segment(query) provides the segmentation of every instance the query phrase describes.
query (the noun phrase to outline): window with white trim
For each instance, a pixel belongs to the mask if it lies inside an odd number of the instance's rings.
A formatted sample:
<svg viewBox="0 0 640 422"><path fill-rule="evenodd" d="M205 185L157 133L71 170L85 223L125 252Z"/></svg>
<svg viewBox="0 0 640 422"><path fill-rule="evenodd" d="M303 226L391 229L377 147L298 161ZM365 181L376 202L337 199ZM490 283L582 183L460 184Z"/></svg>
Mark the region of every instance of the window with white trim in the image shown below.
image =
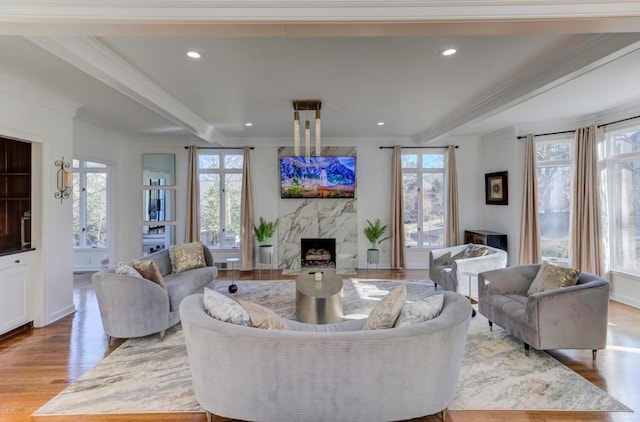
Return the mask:
<svg viewBox="0 0 640 422"><path fill-rule="evenodd" d="M570 254L570 222L572 187L572 172L573 138L554 140L535 140L538 208L538 212L540 227L542 257L546 260L555 260L568 262Z"/></svg>
<svg viewBox="0 0 640 422"><path fill-rule="evenodd" d="M405 246L409 248L435 248L444 247L445 219L446 212L445 189L445 172L446 152L435 152L431 148L403 153L401 157L403 181L404 223L405 239Z"/></svg>
<svg viewBox="0 0 640 422"><path fill-rule="evenodd" d="M640 127L611 132L607 134L605 145L605 159L607 172L604 184L608 182L608 201L610 252L610 263L611 269L640 273Z"/></svg>
<svg viewBox="0 0 640 422"><path fill-rule="evenodd" d="M228 150L220 151L203 149L198 152L199 182L200 197L199 201L201 241L210 248L226 249L239 248L240 236L240 217L243 159L243 154L241 150Z"/></svg>
<svg viewBox="0 0 640 422"><path fill-rule="evenodd" d="M73 159L73 248L108 248L108 214L107 210L108 188L108 170L107 165L99 163Z"/></svg>

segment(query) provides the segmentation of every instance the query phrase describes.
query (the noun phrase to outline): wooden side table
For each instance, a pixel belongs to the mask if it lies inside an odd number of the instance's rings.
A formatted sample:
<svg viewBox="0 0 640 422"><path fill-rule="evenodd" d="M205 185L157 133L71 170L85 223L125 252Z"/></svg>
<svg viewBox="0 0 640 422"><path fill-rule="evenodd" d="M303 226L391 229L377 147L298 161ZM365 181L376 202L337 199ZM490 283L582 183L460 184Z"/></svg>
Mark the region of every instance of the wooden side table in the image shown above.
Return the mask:
<svg viewBox="0 0 640 422"><path fill-rule="evenodd" d="M473 272L463 272L462 271L461 276L466 277L464 276L468 277L468 298L470 302L471 304L472 302L471 293L471 281L472 277L476 277L477 279L478 274ZM472 317L475 317L476 313L476 311L472 304Z"/></svg>

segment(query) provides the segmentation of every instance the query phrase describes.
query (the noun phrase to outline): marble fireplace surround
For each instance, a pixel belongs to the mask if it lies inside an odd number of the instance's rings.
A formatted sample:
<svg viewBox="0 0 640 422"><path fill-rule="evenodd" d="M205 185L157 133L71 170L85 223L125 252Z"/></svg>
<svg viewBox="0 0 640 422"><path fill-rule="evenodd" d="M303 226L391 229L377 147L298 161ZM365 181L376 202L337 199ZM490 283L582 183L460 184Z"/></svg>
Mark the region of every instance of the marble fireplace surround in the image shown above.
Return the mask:
<svg viewBox="0 0 640 422"><path fill-rule="evenodd" d="M336 244L336 272L340 274L357 274L358 250L357 199L332 199L324 198L292 199L280 198L278 204L278 217L280 221L277 232L278 250L278 264L284 274L293 274L301 272L301 238L335 238ZM322 156L356 156L356 147L325 147L322 151ZM279 156L293 155L293 147L282 147L279 152Z"/></svg>

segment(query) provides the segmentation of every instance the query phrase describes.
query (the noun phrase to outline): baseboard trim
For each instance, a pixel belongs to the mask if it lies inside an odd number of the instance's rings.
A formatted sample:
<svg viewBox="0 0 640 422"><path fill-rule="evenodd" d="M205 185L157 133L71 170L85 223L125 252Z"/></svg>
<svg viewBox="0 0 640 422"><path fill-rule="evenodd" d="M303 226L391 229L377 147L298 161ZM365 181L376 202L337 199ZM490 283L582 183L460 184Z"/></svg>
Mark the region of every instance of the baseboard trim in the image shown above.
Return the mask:
<svg viewBox="0 0 640 422"><path fill-rule="evenodd" d="M0 342L6 339L22 332L32 330L34 325L32 320L20 326L6 332L0 335Z"/></svg>
<svg viewBox="0 0 640 422"><path fill-rule="evenodd" d="M625 296L613 293L610 295L610 299L617 302L639 309L640 309L640 301L636 299Z"/></svg>
<svg viewBox="0 0 640 422"><path fill-rule="evenodd" d="M47 325L51 324L75 312L76 310L74 305L72 304L52 314L50 314L47 320Z"/></svg>

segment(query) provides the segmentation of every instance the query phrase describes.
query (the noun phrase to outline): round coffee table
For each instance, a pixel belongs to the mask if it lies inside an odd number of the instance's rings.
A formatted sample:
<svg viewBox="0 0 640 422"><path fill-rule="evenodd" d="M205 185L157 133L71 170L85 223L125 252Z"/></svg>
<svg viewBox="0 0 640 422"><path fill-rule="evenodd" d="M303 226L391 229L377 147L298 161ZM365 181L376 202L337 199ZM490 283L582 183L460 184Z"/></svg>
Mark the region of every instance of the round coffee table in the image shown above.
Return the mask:
<svg viewBox="0 0 640 422"><path fill-rule="evenodd" d="M298 321L307 323L322 324L333 323L342 321L343 311L343 307L341 294L343 286L343 282L341 278L337 276L334 269L324 268L312 270L305 270L296 278L296 316ZM317 273L322 273L322 278L319 282L315 278Z"/></svg>

